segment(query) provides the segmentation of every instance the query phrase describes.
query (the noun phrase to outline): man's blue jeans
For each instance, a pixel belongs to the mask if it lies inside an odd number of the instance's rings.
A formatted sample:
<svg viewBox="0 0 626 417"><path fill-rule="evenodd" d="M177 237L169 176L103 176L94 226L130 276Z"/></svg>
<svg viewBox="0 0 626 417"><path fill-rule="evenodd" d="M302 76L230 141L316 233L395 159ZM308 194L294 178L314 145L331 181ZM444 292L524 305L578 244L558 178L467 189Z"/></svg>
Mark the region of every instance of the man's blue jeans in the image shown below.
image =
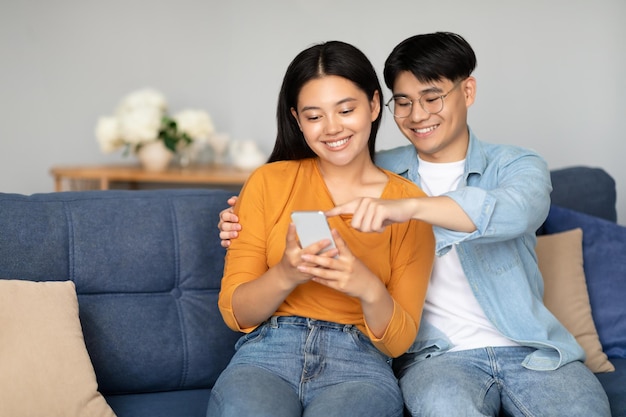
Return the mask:
<svg viewBox="0 0 626 417"><path fill-rule="evenodd" d="M403 403L399 386L391 368L389 358L375 348L367 337L354 326L313 320L300 317L272 317L270 321L244 336L237 342L235 355L226 369L219 377L212 391L207 413L207 417L301 417L344 417L349 416L370 417L402 417Z"/></svg>
<svg viewBox="0 0 626 417"><path fill-rule="evenodd" d="M418 361L410 353L394 361L407 410L415 417L448 417L499 416L501 408L505 415L515 417L571 417L575 416L596 417L611 417L607 396L594 374L582 362L573 362L553 371L535 371L524 368L521 364L525 357L535 349L525 347L495 347L449 352Z"/></svg>

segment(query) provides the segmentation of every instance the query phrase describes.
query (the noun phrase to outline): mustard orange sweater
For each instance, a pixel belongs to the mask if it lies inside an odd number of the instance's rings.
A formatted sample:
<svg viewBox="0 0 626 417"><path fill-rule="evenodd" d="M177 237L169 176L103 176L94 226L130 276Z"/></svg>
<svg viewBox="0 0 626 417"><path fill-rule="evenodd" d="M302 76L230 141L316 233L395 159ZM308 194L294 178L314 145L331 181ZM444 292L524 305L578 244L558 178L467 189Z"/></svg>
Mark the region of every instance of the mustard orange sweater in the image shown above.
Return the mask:
<svg viewBox="0 0 626 417"><path fill-rule="evenodd" d="M275 314L279 316L299 316L345 324L353 324L369 337L377 348L389 356L396 357L405 352L415 339L434 257L434 239L431 226L422 222L412 221L387 227L383 233L362 233L350 227L351 215L328 218L330 227L337 230L353 254L365 264L385 285L394 300L394 313L382 338L375 338L368 329L358 300L312 281L301 285L286 298ZM226 324L234 331L251 332L255 327L240 329L232 309L232 295L239 285L257 278L282 259L285 248L285 240L291 212L298 210L327 210L335 206L314 159L296 161L283 161L263 165L252 173L241 191L235 210L243 227L238 238L233 240L227 252L222 288L219 297L219 307ZM415 184L393 173L383 170L390 178L380 198L391 199L426 196Z"/></svg>

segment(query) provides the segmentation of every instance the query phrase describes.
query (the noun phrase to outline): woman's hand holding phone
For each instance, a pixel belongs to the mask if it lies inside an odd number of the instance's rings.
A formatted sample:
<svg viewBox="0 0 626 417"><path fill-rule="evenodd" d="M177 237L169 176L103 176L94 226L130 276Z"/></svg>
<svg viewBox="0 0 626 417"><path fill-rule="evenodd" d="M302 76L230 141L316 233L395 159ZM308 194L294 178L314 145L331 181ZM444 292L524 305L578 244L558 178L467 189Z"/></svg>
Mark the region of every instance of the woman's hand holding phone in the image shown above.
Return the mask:
<svg viewBox="0 0 626 417"><path fill-rule="evenodd" d="M358 259L353 255L339 234L335 229L331 231L323 212L293 212L292 216L301 244L304 249L301 257L306 263L297 266L300 271L313 276L312 280L346 294L367 301L373 302L385 288L381 281ZM331 242L328 246L322 248L323 242Z"/></svg>
<svg viewBox="0 0 626 417"><path fill-rule="evenodd" d="M323 240L313 243L306 247L302 248L299 242L295 224L291 223L287 231L285 251L280 263L277 266L283 271L281 275L287 279L289 287L293 288L312 279L313 275L301 270L300 266L307 266L314 267L318 265L304 260L303 256L309 254L313 255L322 252L329 244L328 240ZM336 255L337 249L332 249L325 252L323 257Z"/></svg>

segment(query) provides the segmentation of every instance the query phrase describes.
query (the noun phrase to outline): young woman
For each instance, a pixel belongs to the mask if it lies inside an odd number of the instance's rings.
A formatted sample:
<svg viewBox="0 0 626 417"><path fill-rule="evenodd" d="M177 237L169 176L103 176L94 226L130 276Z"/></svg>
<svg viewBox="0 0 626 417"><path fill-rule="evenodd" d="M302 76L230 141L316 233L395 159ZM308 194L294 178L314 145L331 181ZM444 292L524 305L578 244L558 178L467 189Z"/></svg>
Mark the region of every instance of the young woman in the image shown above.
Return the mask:
<svg viewBox="0 0 626 417"><path fill-rule="evenodd" d="M227 326L245 334L237 343L234 357L213 388L207 415L213 417L271 416L276 417L311 416L402 416L403 404L400 391L390 365L390 358L403 354L415 340L434 256L434 240L431 226L419 221L391 225L379 234L358 232L350 226L351 215L329 218L336 249L320 253L331 241L323 240L302 248L290 216L293 211L308 210L325 211L358 197L387 198L391 199L426 196L419 188L407 180L377 167L373 160L376 136L381 118L382 91L373 66L361 51L345 42L331 41L305 49L291 62L284 77L277 109L278 134L269 163L255 170L244 186L234 209L241 223L247 225L228 249L219 302L220 309Z"/></svg>

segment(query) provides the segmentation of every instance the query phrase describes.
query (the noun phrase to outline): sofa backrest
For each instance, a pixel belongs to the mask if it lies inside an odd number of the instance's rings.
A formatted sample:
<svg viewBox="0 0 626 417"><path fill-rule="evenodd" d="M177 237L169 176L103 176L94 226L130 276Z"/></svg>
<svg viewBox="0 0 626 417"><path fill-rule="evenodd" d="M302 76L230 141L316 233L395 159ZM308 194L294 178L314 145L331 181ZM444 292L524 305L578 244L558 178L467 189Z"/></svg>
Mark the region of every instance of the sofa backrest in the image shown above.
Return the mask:
<svg viewBox="0 0 626 417"><path fill-rule="evenodd" d="M234 343L238 335L225 326L217 307L225 251L219 244L217 225L219 214L232 192L220 190L178 190L121 191L90 191L26 195L0 194L0 278L40 281L73 280L78 294L80 317L87 348L97 375L100 391L107 394L158 391L176 389L211 387L232 356Z"/></svg>
<svg viewBox="0 0 626 417"><path fill-rule="evenodd" d="M550 171L553 188L551 195L552 204L602 218L613 222L617 222L616 199L616 187L615 180L605 171L601 168L584 166L573 166Z"/></svg>

